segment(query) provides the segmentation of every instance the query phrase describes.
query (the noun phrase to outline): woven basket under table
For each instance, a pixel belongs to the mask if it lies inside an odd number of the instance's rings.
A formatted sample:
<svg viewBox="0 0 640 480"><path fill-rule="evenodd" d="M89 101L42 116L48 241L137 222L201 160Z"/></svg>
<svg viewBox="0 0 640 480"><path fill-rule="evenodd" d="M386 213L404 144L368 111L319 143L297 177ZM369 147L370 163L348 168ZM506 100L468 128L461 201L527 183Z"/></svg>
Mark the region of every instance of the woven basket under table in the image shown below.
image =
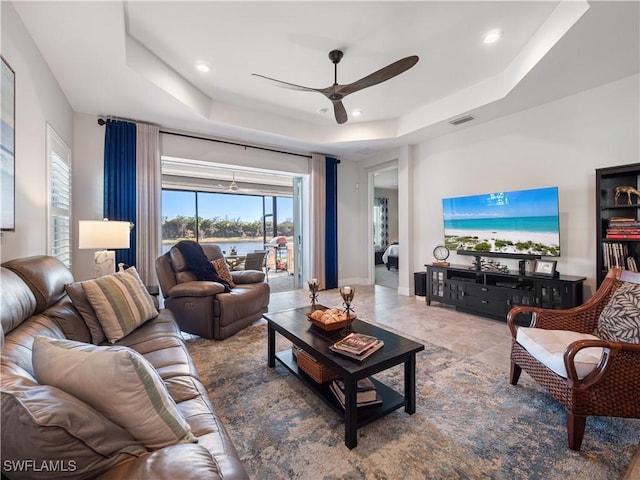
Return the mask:
<svg viewBox="0 0 640 480"><path fill-rule="evenodd" d="M340 378L338 374L329 369L328 367L314 359L311 355L293 344L292 346L292 352L297 362L299 368L313 379L316 383L325 383Z"/></svg>

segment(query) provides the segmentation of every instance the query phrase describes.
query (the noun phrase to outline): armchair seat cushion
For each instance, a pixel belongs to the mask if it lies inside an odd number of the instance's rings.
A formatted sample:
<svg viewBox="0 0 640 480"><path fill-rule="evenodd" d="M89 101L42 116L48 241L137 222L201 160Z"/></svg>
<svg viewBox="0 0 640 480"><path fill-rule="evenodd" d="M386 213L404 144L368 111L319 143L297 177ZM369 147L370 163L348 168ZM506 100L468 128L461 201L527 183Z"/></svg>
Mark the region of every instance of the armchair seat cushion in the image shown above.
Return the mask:
<svg viewBox="0 0 640 480"><path fill-rule="evenodd" d="M578 340L593 339L600 339L594 335L562 330L549 330L538 328L519 327L515 340L537 360L562 377L567 379L567 373L564 361L564 352L567 346ZM589 347L579 351L575 358L576 371L580 380L592 372L601 360L603 353L603 348L597 347Z"/></svg>

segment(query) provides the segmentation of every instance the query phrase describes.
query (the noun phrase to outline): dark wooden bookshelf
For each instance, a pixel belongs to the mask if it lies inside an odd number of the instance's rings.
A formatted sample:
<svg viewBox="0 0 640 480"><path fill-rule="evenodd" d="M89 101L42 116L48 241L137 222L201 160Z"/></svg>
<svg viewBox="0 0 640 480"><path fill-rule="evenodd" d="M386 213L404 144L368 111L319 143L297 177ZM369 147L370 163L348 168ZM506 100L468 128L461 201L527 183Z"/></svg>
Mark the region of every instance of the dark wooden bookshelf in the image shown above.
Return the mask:
<svg viewBox="0 0 640 480"><path fill-rule="evenodd" d="M621 194L616 205L615 196L615 187L624 186L630 186L640 190L640 163L596 169L596 243L597 247L596 260L596 273L597 287L601 284L609 269L613 264L607 264L607 252L616 251L620 249L627 252L622 267L629 269L628 257L633 257L637 265L640 258L640 239L632 238L607 238L607 229L612 218L617 217L640 219L640 197L634 194L631 195L632 204L628 205L628 198L626 193Z"/></svg>

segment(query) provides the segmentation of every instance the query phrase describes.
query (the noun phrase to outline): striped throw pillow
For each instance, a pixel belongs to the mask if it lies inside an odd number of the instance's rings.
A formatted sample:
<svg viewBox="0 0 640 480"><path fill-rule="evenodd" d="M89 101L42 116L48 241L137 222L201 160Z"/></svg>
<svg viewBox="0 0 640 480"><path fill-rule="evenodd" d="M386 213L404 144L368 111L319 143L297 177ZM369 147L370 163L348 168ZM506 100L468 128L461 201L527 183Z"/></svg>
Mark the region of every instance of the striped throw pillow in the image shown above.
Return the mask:
<svg viewBox="0 0 640 480"><path fill-rule="evenodd" d="M123 338L145 322L155 317L159 314L150 295L140 279L134 266L127 269L127 270L93 280L82 282L83 288L89 302L93 308L105 334L110 343L114 343Z"/></svg>
<svg viewBox="0 0 640 480"><path fill-rule="evenodd" d="M40 336L34 338L32 358L35 376L40 384L54 386L91 406L111 421L127 430L132 437L151 451L179 443L197 442L188 423L179 411L160 376L144 357L130 348L122 346L101 346Z"/></svg>

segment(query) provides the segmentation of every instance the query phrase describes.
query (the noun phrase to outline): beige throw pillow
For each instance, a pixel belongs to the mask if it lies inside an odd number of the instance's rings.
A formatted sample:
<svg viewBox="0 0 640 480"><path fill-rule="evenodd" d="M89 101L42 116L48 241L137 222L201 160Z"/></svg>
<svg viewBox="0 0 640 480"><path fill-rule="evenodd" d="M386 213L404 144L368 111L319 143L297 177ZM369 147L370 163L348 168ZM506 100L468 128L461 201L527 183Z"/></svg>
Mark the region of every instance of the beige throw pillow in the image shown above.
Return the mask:
<svg viewBox="0 0 640 480"><path fill-rule="evenodd" d="M98 346L67 340L36 336L33 345L33 364L35 375L39 383L54 386L88 404L113 422L125 429L149 450L156 450L172 444L198 441L192 433L189 425L179 411L162 380L151 364L141 355L128 347L120 346Z"/></svg>
<svg viewBox="0 0 640 480"><path fill-rule="evenodd" d="M127 335L143 323L159 314L155 306L153 299L140 279L134 267L127 268L127 270L93 280L82 282L83 288L89 302L93 308L105 334L110 343L114 343Z"/></svg>
<svg viewBox="0 0 640 480"><path fill-rule="evenodd" d="M75 283L66 284L65 288L74 305L81 315L90 332L92 344L100 344L106 340L105 334L93 308L87 298L82 285L83 282L73 282Z"/></svg>
<svg viewBox="0 0 640 480"><path fill-rule="evenodd" d="M231 288L235 288L235 284L227 263L224 258L219 258L211 261L212 264L215 269L218 276L223 280L228 283Z"/></svg>

